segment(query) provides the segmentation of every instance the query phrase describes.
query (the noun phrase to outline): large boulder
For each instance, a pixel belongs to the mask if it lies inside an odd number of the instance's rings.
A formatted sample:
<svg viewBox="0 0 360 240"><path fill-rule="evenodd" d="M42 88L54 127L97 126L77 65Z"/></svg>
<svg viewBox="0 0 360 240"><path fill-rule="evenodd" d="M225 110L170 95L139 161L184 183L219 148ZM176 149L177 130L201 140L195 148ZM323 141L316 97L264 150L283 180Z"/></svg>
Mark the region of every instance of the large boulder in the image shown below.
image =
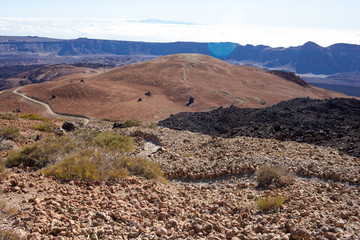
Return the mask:
<svg viewBox="0 0 360 240"><path fill-rule="evenodd" d="M64 129L66 131L74 131L76 128L77 130L77 128L76 124L71 121L65 121L63 125L62 124L62 129Z"/></svg>
<svg viewBox="0 0 360 240"><path fill-rule="evenodd" d="M114 122L113 127L114 128L123 128L123 124L121 123Z"/></svg>

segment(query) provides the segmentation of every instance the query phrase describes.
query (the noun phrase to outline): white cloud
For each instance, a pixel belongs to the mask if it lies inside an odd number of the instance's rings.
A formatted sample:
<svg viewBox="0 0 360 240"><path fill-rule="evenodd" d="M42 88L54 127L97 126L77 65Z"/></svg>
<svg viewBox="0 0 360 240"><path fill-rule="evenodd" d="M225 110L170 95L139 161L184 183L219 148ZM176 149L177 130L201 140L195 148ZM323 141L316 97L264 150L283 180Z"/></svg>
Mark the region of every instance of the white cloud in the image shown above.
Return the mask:
<svg viewBox="0 0 360 240"><path fill-rule="evenodd" d="M125 19L45 19L41 18L29 19L0 18L0 35L17 36L34 36L71 39L70 38L86 37L90 38L139 41L168 42L177 41L218 42L222 41L256 45L260 44L267 45L274 47L284 47L301 45L308 41L313 41L323 46L327 46L336 43L360 43L360 31L356 30L300 28L259 26L251 25L227 25L223 24L205 25L192 25L161 22L157 23L150 23Z"/></svg>

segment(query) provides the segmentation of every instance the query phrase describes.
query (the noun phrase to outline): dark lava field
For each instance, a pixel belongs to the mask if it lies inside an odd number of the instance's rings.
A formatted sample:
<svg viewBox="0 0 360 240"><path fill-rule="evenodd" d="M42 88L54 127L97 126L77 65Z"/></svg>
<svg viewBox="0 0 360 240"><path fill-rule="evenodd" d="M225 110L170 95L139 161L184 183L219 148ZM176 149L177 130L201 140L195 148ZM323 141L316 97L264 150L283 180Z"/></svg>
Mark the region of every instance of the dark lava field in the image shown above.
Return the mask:
<svg viewBox="0 0 360 240"><path fill-rule="evenodd" d="M325 100L317 100L306 98L299 98L277 104L271 107L261 109L239 108L232 106L228 108L221 107L215 110L208 112L194 112L196 113L185 112L174 115L160 122L159 126L175 129L192 131L209 135L222 137L247 136L261 138L270 138L285 141L293 141L333 147L343 152L360 158L360 101L355 99L345 98L340 98Z"/></svg>

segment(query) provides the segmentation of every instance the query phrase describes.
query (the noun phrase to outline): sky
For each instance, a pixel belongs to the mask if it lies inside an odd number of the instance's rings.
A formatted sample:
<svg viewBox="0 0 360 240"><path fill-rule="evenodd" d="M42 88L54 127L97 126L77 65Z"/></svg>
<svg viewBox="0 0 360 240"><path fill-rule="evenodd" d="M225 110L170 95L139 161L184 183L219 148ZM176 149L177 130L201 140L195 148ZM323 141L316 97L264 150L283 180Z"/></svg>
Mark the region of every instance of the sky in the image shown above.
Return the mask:
<svg viewBox="0 0 360 240"><path fill-rule="evenodd" d="M360 0L227 0L110 0L0 0L0 35L7 36L33 36L72 39L82 37L102 39L161 42L187 41L208 42L233 42L241 44L266 45L274 47L285 47L301 45L308 41L312 41L322 46L327 46L337 43L343 43L360 44Z"/></svg>

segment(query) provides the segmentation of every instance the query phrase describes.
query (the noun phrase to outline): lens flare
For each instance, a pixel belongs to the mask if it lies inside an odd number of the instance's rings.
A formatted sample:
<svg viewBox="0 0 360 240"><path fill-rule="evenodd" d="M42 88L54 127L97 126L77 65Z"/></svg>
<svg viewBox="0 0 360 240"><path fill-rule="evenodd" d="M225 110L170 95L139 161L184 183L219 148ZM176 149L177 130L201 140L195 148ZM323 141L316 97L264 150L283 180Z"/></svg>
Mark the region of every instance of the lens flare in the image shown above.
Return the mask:
<svg viewBox="0 0 360 240"><path fill-rule="evenodd" d="M220 58L224 58L230 55L234 50L237 46L237 44L236 43L226 42L221 42L217 43L213 42L209 42L211 43L208 43L208 47L211 53L214 57Z"/></svg>

